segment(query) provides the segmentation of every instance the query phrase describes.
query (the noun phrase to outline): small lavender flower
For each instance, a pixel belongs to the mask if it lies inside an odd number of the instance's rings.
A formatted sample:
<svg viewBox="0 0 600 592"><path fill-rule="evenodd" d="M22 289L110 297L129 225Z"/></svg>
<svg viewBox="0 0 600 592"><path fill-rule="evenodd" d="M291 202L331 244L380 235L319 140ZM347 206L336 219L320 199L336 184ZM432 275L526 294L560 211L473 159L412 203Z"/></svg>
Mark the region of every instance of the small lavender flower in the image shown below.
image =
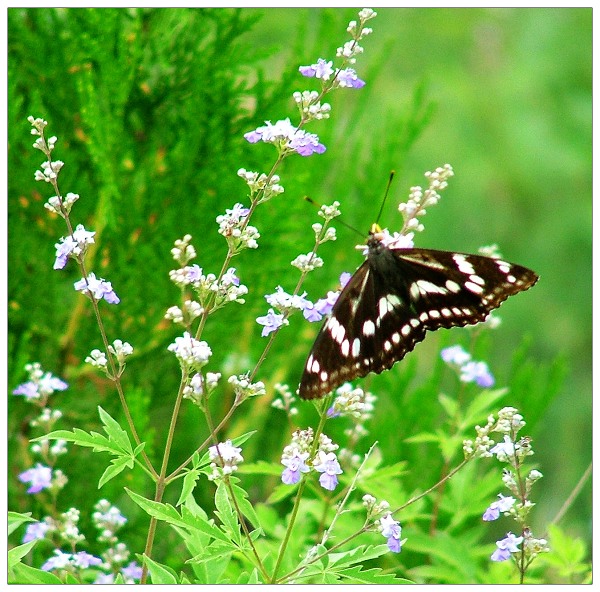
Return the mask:
<svg viewBox="0 0 600 592"><path fill-rule="evenodd" d="M57 569L63 569L70 566L70 562L72 555L69 553L65 553L58 549L54 549L54 554L55 556L48 559L40 568L44 571L51 571Z"/></svg>
<svg viewBox="0 0 600 592"><path fill-rule="evenodd" d="M261 141L268 143L274 144L282 153L286 151L296 152L302 156L309 156L315 153L323 153L326 149L324 145L320 143L317 135L300 129L291 124L290 118L284 120L280 120L273 124L267 121L265 126L261 126L250 132L243 134L247 141L254 143Z"/></svg>
<svg viewBox="0 0 600 592"><path fill-rule="evenodd" d="M297 310L304 311L305 309L313 306L311 302L306 299L306 291L301 295L292 295L285 292L281 286L278 286L275 293L271 294L265 296L266 302L282 313L292 314L291 313Z"/></svg>
<svg viewBox="0 0 600 592"><path fill-rule="evenodd" d="M35 522L27 525L25 534L22 540L23 544L31 541L45 538L46 534L50 529L49 523L44 522Z"/></svg>
<svg viewBox="0 0 600 592"><path fill-rule="evenodd" d="M101 559L90 554L84 551L81 551L77 553L72 555L71 559L71 563L77 568L82 569L86 569L93 566L97 566L103 563Z"/></svg>
<svg viewBox="0 0 600 592"><path fill-rule="evenodd" d="M313 461L313 465L316 470L321 473L319 480L322 487L327 490L332 491L337 487L338 481L337 475L342 474L343 472L340 466L335 453L333 452L325 452L322 450L318 450L317 457Z"/></svg>
<svg viewBox="0 0 600 592"><path fill-rule="evenodd" d="M246 224L246 219L250 212L250 210L237 202L232 209L227 209L225 214L217 216L216 221L219 225L218 233L226 238L229 246L233 253L238 253L245 248L258 248L257 239L261 237L256 228Z"/></svg>
<svg viewBox="0 0 600 592"><path fill-rule="evenodd" d="M485 362L480 362L470 361L463 365L461 369L460 380L463 382L474 382L479 386L483 388L488 388L494 385L494 378Z"/></svg>
<svg viewBox="0 0 600 592"><path fill-rule="evenodd" d="M302 473L306 473L310 471L310 467L305 463L309 456L309 452L300 452L296 447L291 450L292 451L285 449L280 462L286 467L282 474L281 479L284 484L289 485L299 483Z"/></svg>
<svg viewBox="0 0 600 592"><path fill-rule="evenodd" d="M441 350L440 355L443 361L447 363L456 365L461 366L465 364L471 360L471 355L467 352L459 345L453 345L455 346L448 347Z"/></svg>
<svg viewBox="0 0 600 592"><path fill-rule="evenodd" d="M501 513L508 512L512 508L515 503L515 498L511 497L506 497L501 494L498 494L499 500L492 502L486 510L483 515L483 521L493 521L497 519Z"/></svg>
<svg viewBox="0 0 600 592"><path fill-rule="evenodd" d="M336 397L331 408L327 413L328 417L336 417L342 415L349 415L356 419L361 418L364 420L368 419L373 408L373 403L376 398L370 393L366 392L360 387L353 388L349 382L336 389Z"/></svg>
<svg viewBox="0 0 600 592"><path fill-rule="evenodd" d="M25 369L29 375L30 381L20 385L13 390L13 395L23 395L28 400L44 400L56 391L63 391L68 388L68 384L50 373L43 371L40 364L36 362L32 364L26 364Z"/></svg>
<svg viewBox="0 0 600 592"><path fill-rule="evenodd" d="M111 282L106 281L102 278L98 279L92 271L87 278L84 278L74 283L74 288L79 291L88 296L92 295L97 300L104 298L109 304L118 304L120 300L112 288Z"/></svg>
<svg viewBox="0 0 600 592"><path fill-rule="evenodd" d="M334 73L333 61L327 61L322 58L318 58L317 63L309 66L300 66L299 70L302 75L306 77L315 77L324 81L329 80Z"/></svg>
<svg viewBox="0 0 600 592"><path fill-rule="evenodd" d="M393 519L391 513L388 513L379 519L379 524L381 529L381 533L387 540L387 545L391 552L400 553L403 542L400 539L402 530L399 522Z"/></svg>
<svg viewBox="0 0 600 592"><path fill-rule="evenodd" d="M505 538L496 542L497 548L491 556L491 560L497 562L508 560L512 554L520 551L518 545L523 541L523 537L517 537L513 534L509 532Z"/></svg>
<svg viewBox="0 0 600 592"><path fill-rule="evenodd" d="M139 580L142 575L142 567L137 564L137 562L130 562L127 566L122 568L121 572L127 580Z"/></svg>
<svg viewBox="0 0 600 592"><path fill-rule="evenodd" d="M94 238L95 232L87 231L82 224L78 224L72 236L62 237L59 243L55 244L56 250L56 260L54 264L54 269L63 269L66 265L69 257L77 258L84 254L89 244L94 243Z"/></svg>
<svg viewBox="0 0 600 592"><path fill-rule="evenodd" d="M37 493L52 486L52 469L39 463L37 463L34 467L20 473L18 477L21 482L30 484L30 486L27 490L27 493Z"/></svg>
<svg viewBox="0 0 600 592"><path fill-rule="evenodd" d="M275 313L275 312L271 307L266 315L259 317L256 320L258 324L263 325L263 328L261 334L264 337L275 331L284 325L288 325L289 321L283 317L284 315Z"/></svg>
<svg viewBox="0 0 600 592"><path fill-rule="evenodd" d="M210 394L216 387L221 375L220 373L214 373L208 372L205 377L200 373L196 373L191 379L188 385L184 387L183 397L192 400L196 405L201 405L205 396Z"/></svg>

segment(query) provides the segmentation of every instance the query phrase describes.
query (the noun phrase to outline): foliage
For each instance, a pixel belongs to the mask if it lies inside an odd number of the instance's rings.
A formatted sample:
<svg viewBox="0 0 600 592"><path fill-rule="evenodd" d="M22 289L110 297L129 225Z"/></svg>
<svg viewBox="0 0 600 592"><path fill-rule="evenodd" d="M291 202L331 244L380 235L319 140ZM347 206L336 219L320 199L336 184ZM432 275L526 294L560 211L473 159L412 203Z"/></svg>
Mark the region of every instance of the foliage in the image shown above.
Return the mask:
<svg viewBox="0 0 600 592"><path fill-rule="evenodd" d="M418 181L416 172L447 160L460 165L455 192L474 196L465 202L446 195L426 234L434 245L468 251L497 236L509 257L542 272L541 289L506 305L506 325L494 332L468 330L432 336L393 370L364 382L379 398L368 428L377 447L360 440L351 452L365 459L358 472L339 476L345 493L325 493L313 482L297 508L303 524L295 526L282 559L278 554L300 488L281 484L281 452L295 427L315 423L313 407L304 404L293 418L269 406L277 383L296 384L314 329L295 316L278 337L259 373L269 397L251 397L227 421L218 437L243 448L245 462L228 482L209 483L211 459L205 445L214 431L198 407L183 401L173 442L169 472L189 460L158 502L144 456L158 468L181 376L176 359L165 352L179 331L162 317L178 296L169 278L168 248L188 231L193 235L202 268L217 274L228 250L215 234L215 217L241 199L245 188L235 173L241 166L260 170L271 157L270 146L250 146L241 136L267 119L274 121L290 114L289 94L298 86L297 66L330 52L353 11L263 11L223 9L9 9L8 103L9 107L9 373L11 389L23 380L22 369L33 358L71 384L60 404L64 414L51 438L77 444L58 465L69 475L68 498L26 494L17 474L34 463L29 440L47 441L49 434L30 429L31 406L12 396L8 421L12 547L9 552L9 583L78 583L73 574L56 575L38 568L52 552L48 540L20 542L24 526L50 512L82 508L81 531L92 531L92 508L100 495L118 505L129 520L120 534L148 570L151 583L259 583L275 572L280 580L306 583L515 582L515 571L489 560L495 538L480 517L500 487L499 469L484 459L470 461L447 481L442 479L462 461L462 442L497 409L508 405L520 408L535 436L536 460L549 481L536 494L542 511L534 530L544 532L551 516L550 498L567 496L551 485L559 464L545 445L558 430L553 405L570 385L588 404L590 357L569 353L588 349L589 331L574 331L588 322L589 192L589 77L574 43L567 44L560 81L549 69L534 90L549 86L549 117L565 125L566 147L557 151L557 127L545 128L523 79L558 50L570 30L580 29L588 49L590 12L566 9L560 26L549 11L463 11L463 24L475 37L470 48L442 11L388 11L400 25L386 45L371 39L364 58L366 89L333 96L333 121L317 129L327 153L284 162L285 193L257 210L252 222L261 230L260 249L235 258L237 274L251 288L244 306L226 306L207 322L202 337L212 347L211 367L229 377L255 366L265 348L255 318L265 312L264 295L280 284L291 292L290 259L312 248L313 209L300 198L307 193L320 202L341 196L343 219L361 229L376 215L386 173L396 167L402 193ZM75 218L97 232L85 263L112 282L123 302L101 308L106 332L136 345L122 378L129 412L143 442L135 442L111 380L83 361L92 349L101 346L89 301L70 288L80 276L73 265L59 272L50 269L61 220L43 210L48 188L34 184L32 173L39 165L25 122L29 114L41 114L60 137L57 152L66 162L60 186L81 193ZM589 545L562 526L548 526L549 552L532 565L529 581L571 583L589 578ZM319 250L327 265L307 277L304 288L317 299L357 262L352 247L357 238L338 229L338 241ZM437 353L456 341L496 370L498 389L461 385ZM398 515L407 541L400 555L391 554L376 529L365 531L364 493L403 507ZM474 60L495 118L468 121L456 104L469 98L455 62ZM207 404L208 416L221 420L237 402L236 388L224 380ZM545 199L546 194L567 195L557 176L562 165L576 181L569 190L583 202L569 208ZM413 37L433 28L457 50L452 58L434 40L427 57ZM530 60L512 83L517 97L509 95L507 55ZM341 443L353 423L346 417L327 422L327 435ZM544 155L536 168L518 157L533 139ZM159 520L153 553L144 553L149 516ZM576 312L563 279L567 268L580 295ZM488 156L485 135L504 149L503 161ZM447 71L427 80L423 65L436 60ZM390 77L384 57L401 53L405 58ZM485 32L491 30L514 54L503 54ZM540 48L523 47L535 26ZM90 553L100 554L105 546L88 535ZM560 117L560 103L569 105L570 118ZM441 481L439 488L420 498L422 492ZM395 222L389 203L384 218ZM451 154L467 146L469 156ZM393 23L380 19L383 33ZM334 504L346 502L339 517ZM92 569L80 579L93 582ZM566 217L551 216L554 207Z"/></svg>

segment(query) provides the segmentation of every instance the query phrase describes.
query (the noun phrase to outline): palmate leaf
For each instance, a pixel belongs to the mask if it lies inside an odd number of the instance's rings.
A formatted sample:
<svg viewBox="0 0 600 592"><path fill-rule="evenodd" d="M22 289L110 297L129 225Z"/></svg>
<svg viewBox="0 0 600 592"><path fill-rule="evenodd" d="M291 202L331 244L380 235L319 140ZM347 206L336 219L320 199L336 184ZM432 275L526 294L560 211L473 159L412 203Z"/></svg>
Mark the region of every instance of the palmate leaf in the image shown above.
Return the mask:
<svg viewBox="0 0 600 592"><path fill-rule="evenodd" d="M122 429L116 420L100 407L98 407L100 417L106 436L95 432L88 432L75 427L72 431L64 430L56 430L33 441L38 441L43 439L64 440L80 446L92 448L93 452L107 452L115 456L99 480L99 488L127 468L133 468L136 457L143 449L146 444L142 443L134 449L126 431Z"/></svg>
<svg viewBox="0 0 600 592"><path fill-rule="evenodd" d="M134 452L131 442L127 433L109 414L100 407L98 407L101 420L104 424L103 428L107 435L107 437L96 432L86 432L76 427L72 431L64 430L56 430L44 436L35 439L32 441L38 441L46 439L51 439L56 440L60 439L75 443L80 446L89 447L98 452L108 452L118 456L127 455L133 457L142 450L143 446L138 446Z"/></svg>

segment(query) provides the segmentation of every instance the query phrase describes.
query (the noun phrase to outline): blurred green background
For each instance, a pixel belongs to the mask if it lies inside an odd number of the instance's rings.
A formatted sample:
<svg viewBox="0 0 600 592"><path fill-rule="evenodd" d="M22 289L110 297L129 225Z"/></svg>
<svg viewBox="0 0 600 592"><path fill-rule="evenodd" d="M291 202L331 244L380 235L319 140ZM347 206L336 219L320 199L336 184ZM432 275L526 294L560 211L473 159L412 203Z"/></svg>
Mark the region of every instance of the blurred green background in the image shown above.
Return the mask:
<svg viewBox="0 0 600 592"><path fill-rule="evenodd" d="M259 209L253 221L262 234L259 249L234 259L239 275L250 290L245 307L232 306L209 321L204 337L214 349L214 371L243 372L252 367L265 343L254 319L268 310L263 296L279 285L291 290L297 278L288 263L300 252L310 251L316 211L301 198L306 194L323 203L340 200L344 221L366 233L377 214L390 169L398 171L381 223L393 230L402 224L396 208L411 186L425 183L423 172L449 162L456 172L438 206L429 211L416 246L474 252L482 245L497 243L506 259L532 268L542 277L534 289L505 303L499 313L504 323L490 338L488 363L502 386L515 374L514 353L528 350L528 393L502 402L516 406L525 414L544 481L536 496L539 529L552 519L591 461L592 32L592 9L380 9L355 69L368 84L361 90L341 90L330 95L332 119L310 126L328 148L324 155L289 159L280 172L285 193ZM138 353L125 374L125 387L141 432L155 435L147 450L160 454L179 374L175 360L164 351L178 331L161 319L179 295L168 279L172 241L192 233L200 267L217 273L226 250L214 218L247 195L237 169L267 170L275 156L270 146L248 145L242 134L267 121L295 115L291 92L317 86L299 75L296 68L333 55L357 9L292 9L9 9L8 111L9 319L9 390L26 379L22 366L32 360L68 381L72 388L53 402L66 413L62 427L97 429L97 404L119 418L118 401L109 384L82 364L87 352L101 344L90 308L71 286L78 277L74 266L53 272L54 245L65 232L63 221L50 218L43 206L52 189L32 180L43 156L32 148L27 115L48 119L49 134L59 136L55 157L67 163L60 177L61 191L81 194L72 218L99 233L93 264L97 274L111 280L123 304L105 308L108 335L132 342ZM409 372L417 387L430 373L440 347L462 333L458 330L432 335L391 372L366 382L381 398L370 428L389 461L424 458L401 443L412 434L405 418L436 407L437 402L406 400L400 388ZM294 387L317 329L296 317L278 339L258 377L269 385L286 380ZM281 413L270 409L271 396L246 405L228 427L227 437L258 428L263 440L251 442L244 452L248 459L267 450L274 461L290 435ZM15 476L32 462L27 449L32 408L13 397L9 406L9 508L24 511L32 508ZM306 287L313 301L335 288L340 271L353 271L362 259L353 247L360 239L338 224L338 241L323 246L324 268L311 275ZM196 409L185 407L173 455L180 460L208 433ZM561 524L571 534L591 538L591 486L590 482ZM86 471L90 482L104 470L80 450L69 454L69 472ZM108 484L100 494L126 509L134 526L137 511L124 496L121 482ZM71 503L91 506L89 490L70 489ZM231 392L214 401L214 415L223 415L231 401ZM554 360L568 371L563 382L549 378ZM311 407L300 402L299 426L315 418Z"/></svg>

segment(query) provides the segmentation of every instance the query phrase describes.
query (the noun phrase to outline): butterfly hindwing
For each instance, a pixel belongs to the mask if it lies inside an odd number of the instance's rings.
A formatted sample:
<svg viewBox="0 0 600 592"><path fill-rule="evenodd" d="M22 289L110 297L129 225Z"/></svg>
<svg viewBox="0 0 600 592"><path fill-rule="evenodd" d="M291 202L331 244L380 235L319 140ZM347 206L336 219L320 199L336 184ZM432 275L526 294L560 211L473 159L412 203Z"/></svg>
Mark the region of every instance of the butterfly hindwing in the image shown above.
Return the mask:
<svg viewBox="0 0 600 592"><path fill-rule="evenodd" d="M536 274L529 269L500 260L483 256L424 249L397 249L385 247L376 236L371 236L368 243L368 258L358 269L343 290L316 339L305 366L299 389L300 396L305 399L320 398L341 384L372 372L380 373L404 357L426 335L426 331L478 323L483 320L508 297L532 286L538 279Z"/></svg>

